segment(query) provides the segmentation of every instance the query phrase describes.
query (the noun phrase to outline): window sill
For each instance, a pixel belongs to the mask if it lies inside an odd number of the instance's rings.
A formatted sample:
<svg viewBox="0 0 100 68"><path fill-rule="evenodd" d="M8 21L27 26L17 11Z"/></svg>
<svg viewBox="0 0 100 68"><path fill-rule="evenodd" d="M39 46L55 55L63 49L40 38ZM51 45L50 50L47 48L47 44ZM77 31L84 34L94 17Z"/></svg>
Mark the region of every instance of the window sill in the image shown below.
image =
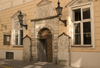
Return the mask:
<svg viewBox="0 0 100 68"><path fill-rule="evenodd" d="M73 45L70 47L78 47L81 48L79 47L86 48L94 47L91 45Z"/></svg>
<svg viewBox="0 0 100 68"><path fill-rule="evenodd" d="M10 44L4 44L4 46L10 46Z"/></svg>
<svg viewBox="0 0 100 68"><path fill-rule="evenodd" d="M23 47L23 45L13 45L13 47Z"/></svg>

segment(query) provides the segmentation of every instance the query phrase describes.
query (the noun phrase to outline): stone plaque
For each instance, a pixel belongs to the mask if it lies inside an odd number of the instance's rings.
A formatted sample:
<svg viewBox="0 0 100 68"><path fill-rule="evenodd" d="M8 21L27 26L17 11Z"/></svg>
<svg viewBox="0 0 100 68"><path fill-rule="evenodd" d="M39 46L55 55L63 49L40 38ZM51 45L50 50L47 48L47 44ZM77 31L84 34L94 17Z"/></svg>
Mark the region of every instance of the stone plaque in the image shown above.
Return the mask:
<svg viewBox="0 0 100 68"><path fill-rule="evenodd" d="M69 66L69 37L64 33L60 35L58 41L58 64L63 65Z"/></svg>
<svg viewBox="0 0 100 68"><path fill-rule="evenodd" d="M30 50L31 46L31 40L27 35L23 40L23 60L29 62L31 58L31 48Z"/></svg>

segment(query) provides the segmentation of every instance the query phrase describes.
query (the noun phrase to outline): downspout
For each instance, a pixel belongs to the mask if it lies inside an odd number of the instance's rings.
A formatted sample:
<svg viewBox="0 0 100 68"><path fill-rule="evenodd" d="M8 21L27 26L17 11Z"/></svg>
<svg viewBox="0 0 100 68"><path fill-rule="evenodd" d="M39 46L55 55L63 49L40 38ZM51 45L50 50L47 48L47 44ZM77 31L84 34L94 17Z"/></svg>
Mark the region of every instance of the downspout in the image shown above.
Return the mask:
<svg viewBox="0 0 100 68"><path fill-rule="evenodd" d="M32 38L30 41L30 63L32 60Z"/></svg>
<svg viewBox="0 0 100 68"><path fill-rule="evenodd" d="M70 37L69 40L69 44L68 48L69 54L69 67L71 67L71 58L70 47Z"/></svg>

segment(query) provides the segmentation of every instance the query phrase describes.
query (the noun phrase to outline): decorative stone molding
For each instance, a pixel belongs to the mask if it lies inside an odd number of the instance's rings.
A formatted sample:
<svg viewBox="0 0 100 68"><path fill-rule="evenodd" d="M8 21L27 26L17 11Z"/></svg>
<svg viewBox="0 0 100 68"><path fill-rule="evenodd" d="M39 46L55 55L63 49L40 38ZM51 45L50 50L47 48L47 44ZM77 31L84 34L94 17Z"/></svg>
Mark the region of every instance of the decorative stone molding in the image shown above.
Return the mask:
<svg viewBox="0 0 100 68"><path fill-rule="evenodd" d="M19 15L20 11L18 11L10 18L15 19L19 18L17 16ZM22 13L22 15L26 16L27 15Z"/></svg>
<svg viewBox="0 0 100 68"><path fill-rule="evenodd" d="M73 0L64 7L66 7L76 5L84 3L92 2L96 0Z"/></svg>
<svg viewBox="0 0 100 68"><path fill-rule="evenodd" d="M42 6L48 4L50 4L52 2L47 0L43 0L36 5L38 6Z"/></svg>
<svg viewBox="0 0 100 68"><path fill-rule="evenodd" d="M68 38L72 38L64 32L62 34L58 36L58 38L63 35L68 36Z"/></svg>
<svg viewBox="0 0 100 68"><path fill-rule="evenodd" d="M4 35L11 35L11 31L7 32L3 32Z"/></svg>

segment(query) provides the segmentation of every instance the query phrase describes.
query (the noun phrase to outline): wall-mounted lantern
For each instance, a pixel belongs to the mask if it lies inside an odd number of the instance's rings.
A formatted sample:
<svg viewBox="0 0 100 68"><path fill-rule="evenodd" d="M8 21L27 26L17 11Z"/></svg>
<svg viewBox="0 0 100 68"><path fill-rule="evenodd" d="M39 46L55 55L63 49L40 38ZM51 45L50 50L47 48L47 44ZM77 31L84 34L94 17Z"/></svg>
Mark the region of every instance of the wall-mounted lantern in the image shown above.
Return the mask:
<svg viewBox="0 0 100 68"><path fill-rule="evenodd" d="M62 11L63 7L60 7L60 3L59 0L58 1L58 7L56 9L57 15L60 15L58 16L62 15ZM58 19L63 22L65 26L67 26L66 21L68 20L61 20L61 18Z"/></svg>
<svg viewBox="0 0 100 68"><path fill-rule="evenodd" d="M24 26L27 30L27 25L23 25L22 21L23 23L23 16L21 11L20 10L18 17L19 21L21 26Z"/></svg>

